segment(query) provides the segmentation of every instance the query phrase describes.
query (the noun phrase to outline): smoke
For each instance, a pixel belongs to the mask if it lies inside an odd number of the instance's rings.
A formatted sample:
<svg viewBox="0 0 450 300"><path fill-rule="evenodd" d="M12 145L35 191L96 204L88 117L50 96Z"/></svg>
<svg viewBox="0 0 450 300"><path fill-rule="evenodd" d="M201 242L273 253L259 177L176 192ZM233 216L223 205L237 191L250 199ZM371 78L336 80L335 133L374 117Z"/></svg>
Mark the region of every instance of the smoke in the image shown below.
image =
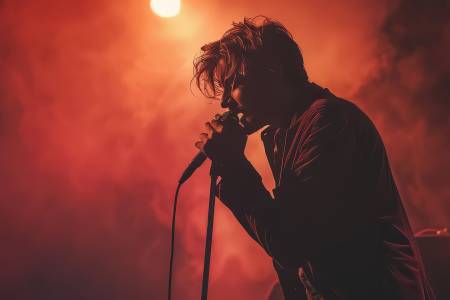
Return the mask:
<svg viewBox="0 0 450 300"><path fill-rule="evenodd" d="M450 63L448 56L450 49L450 24L448 17L450 6L449 1L435 1L427 3L420 1L402 1L385 19L380 32L379 67L359 90L355 97L361 99L361 103L375 120L388 148L394 172L411 220L415 228L449 226L450 210L448 203L450 192L448 188L450 160L448 156L450 129L448 113L450 106Z"/></svg>
<svg viewBox="0 0 450 300"><path fill-rule="evenodd" d="M219 110L217 102L211 105L201 97L191 95L189 87L193 57L201 45L219 37L233 20L262 13L281 20L290 29L302 48L310 77L345 98L355 99L374 120L383 136L397 180L415 228L449 225L448 197L449 162L447 156L449 126L447 117L449 62L446 56L449 48L448 5L439 1L423 4L419 1L404 1L393 6L387 2L293 3L284 5L262 1L257 12L253 4L199 1L183 2L183 14L172 20L157 19L149 10L148 1L79 1L71 3L51 0L35 1L11 1L0 1L0 236L2 243L0 281L0 297L6 299L161 299L166 297L172 200L178 178L183 168L196 152L193 144L203 129L203 122ZM245 233L227 209L217 201L209 296L214 299L263 299L275 279L270 259ZM174 299L196 299L200 296L209 181L206 165L196 173L181 190L177 219L174 289ZM246 152L262 175L269 190L273 184L259 137L252 135Z"/></svg>
<svg viewBox="0 0 450 300"><path fill-rule="evenodd" d="M166 78L143 81L151 62L144 66L135 57L142 59L139 36L127 18L130 8L120 10L120 6L103 1L88 1L69 4L58 1L22 2L2 2L1 18L0 125L0 199L2 224L0 234L2 242L0 294L2 299L124 299L163 298L166 292L166 276L161 276L167 268L167 251L170 235L169 228L158 213L160 201L168 201L171 188L160 177L169 176L170 172L159 173L163 166L158 157L173 143L162 120L169 110L176 112L180 109L171 105L158 109L164 99L153 99L165 92L160 87L158 93L145 97L146 90L156 90ZM189 261L184 252L177 254L180 262ZM187 278L179 290L183 292L190 283L191 278ZM164 66L150 70L157 73ZM184 248L182 239L178 245Z"/></svg>

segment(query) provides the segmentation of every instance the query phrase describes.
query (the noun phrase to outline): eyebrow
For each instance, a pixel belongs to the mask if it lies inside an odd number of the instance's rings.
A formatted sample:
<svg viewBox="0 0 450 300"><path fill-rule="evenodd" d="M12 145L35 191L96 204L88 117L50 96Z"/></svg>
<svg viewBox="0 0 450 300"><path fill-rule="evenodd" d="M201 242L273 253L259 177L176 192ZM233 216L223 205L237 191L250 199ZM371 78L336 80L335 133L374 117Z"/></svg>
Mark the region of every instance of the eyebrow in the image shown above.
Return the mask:
<svg viewBox="0 0 450 300"><path fill-rule="evenodd" d="M220 64L217 64L214 70L214 80L218 85L219 91L217 95L218 96L221 94L222 99L224 95L228 97L231 93L234 88L239 77L245 77L245 73L246 66L242 64L237 68L235 70L231 76L227 80L223 79L230 73L230 70L226 70L226 66L220 66ZM230 82L231 79L231 84Z"/></svg>

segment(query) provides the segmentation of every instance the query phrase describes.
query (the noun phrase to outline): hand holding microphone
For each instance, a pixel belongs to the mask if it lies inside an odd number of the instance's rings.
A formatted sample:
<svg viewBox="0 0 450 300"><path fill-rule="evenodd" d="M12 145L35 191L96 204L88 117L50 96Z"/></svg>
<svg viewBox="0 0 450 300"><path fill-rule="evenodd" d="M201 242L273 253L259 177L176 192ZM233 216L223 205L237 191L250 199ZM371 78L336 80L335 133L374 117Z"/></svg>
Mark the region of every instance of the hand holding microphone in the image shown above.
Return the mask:
<svg viewBox="0 0 450 300"><path fill-rule="evenodd" d="M195 142L195 146L214 162L221 164L227 164L242 158L244 157L244 151L247 140L247 136L239 123L237 115L231 111L227 111L223 115L217 114L215 116L211 121L205 123L206 132L202 132L200 135L200 141Z"/></svg>
<svg viewBox="0 0 450 300"><path fill-rule="evenodd" d="M200 151L185 170L182 175L179 181L180 184L186 181L201 164L205 161L207 157L219 165L229 164L244 157L244 151L247 140L247 136L240 124L237 115L230 111L226 111L223 115L216 114L213 120L205 123L206 132L200 133L200 141L198 141L194 144Z"/></svg>
<svg viewBox="0 0 450 300"><path fill-rule="evenodd" d="M211 183L210 206L208 214L208 222L207 239L205 251L205 261L203 282L202 289L202 299L206 299L208 283L209 266L209 262L211 250L213 215L214 215L215 181L220 174L219 168L226 166L230 167L233 162L245 158L244 151L247 139L247 135L239 123L238 115L231 111L226 111L223 115L216 114L214 119L205 123L206 133L200 133L200 140L194 144L200 151L184 171L179 181L175 195L172 223L172 234L170 264L169 275L168 296L169 300L171 299L172 276L174 245L175 225L176 207L179 190L181 186L206 159L208 157L212 160L214 164L211 169L214 170L211 174Z"/></svg>

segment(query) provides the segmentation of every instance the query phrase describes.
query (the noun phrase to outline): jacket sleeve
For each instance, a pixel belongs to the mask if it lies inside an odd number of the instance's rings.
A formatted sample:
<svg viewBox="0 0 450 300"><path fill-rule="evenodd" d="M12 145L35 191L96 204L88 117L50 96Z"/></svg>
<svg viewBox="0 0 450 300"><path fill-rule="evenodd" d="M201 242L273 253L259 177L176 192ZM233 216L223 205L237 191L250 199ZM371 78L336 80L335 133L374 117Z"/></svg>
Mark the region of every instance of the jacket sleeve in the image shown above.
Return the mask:
<svg viewBox="0 0 450 300"><path fill-rule="evenodd" d="M326 106L317 109L313 114L306 132L296 134L295 137L303 136L302 141L293 155L292 164L284 173L284 179L281 185L274 190L275 201L263 185L260 176L248 161L244 160L234 166L233 170L224 170L219 186L219 198L233 213L246 230L265 250L273 258L285 266L302 266L307 258L327 249L331 249L337 243L342 242L342 237L351 232L355 221L354 208L349 209L354 203L353 198L347 195L351 182L355 151L355 129L349 125L348 118L341 112Z"/></svg>

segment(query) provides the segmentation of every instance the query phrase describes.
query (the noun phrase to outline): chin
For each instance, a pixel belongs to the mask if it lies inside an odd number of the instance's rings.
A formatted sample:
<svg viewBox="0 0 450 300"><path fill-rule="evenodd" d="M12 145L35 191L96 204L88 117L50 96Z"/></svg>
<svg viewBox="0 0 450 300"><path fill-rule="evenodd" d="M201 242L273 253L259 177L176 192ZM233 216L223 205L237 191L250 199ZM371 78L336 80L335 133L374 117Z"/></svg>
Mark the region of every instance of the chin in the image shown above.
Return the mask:
<svg viewBox="0 0 450 300"><path fill-rule="evenodd" d="M254 119L250 119L244 118L240 120L240 124L241 124L244 131L247 135L250 135L254 133L263 127L264 127L265 124L263 122L259 122Z"/></svg>
<svg viewBox="0 0 450 300"><path fill-rule="evenodd" d="M244 127L244 130L247 135L250 135L254 133L259 130L262 126L260 127L246 127L248 126Z"/></svg>

